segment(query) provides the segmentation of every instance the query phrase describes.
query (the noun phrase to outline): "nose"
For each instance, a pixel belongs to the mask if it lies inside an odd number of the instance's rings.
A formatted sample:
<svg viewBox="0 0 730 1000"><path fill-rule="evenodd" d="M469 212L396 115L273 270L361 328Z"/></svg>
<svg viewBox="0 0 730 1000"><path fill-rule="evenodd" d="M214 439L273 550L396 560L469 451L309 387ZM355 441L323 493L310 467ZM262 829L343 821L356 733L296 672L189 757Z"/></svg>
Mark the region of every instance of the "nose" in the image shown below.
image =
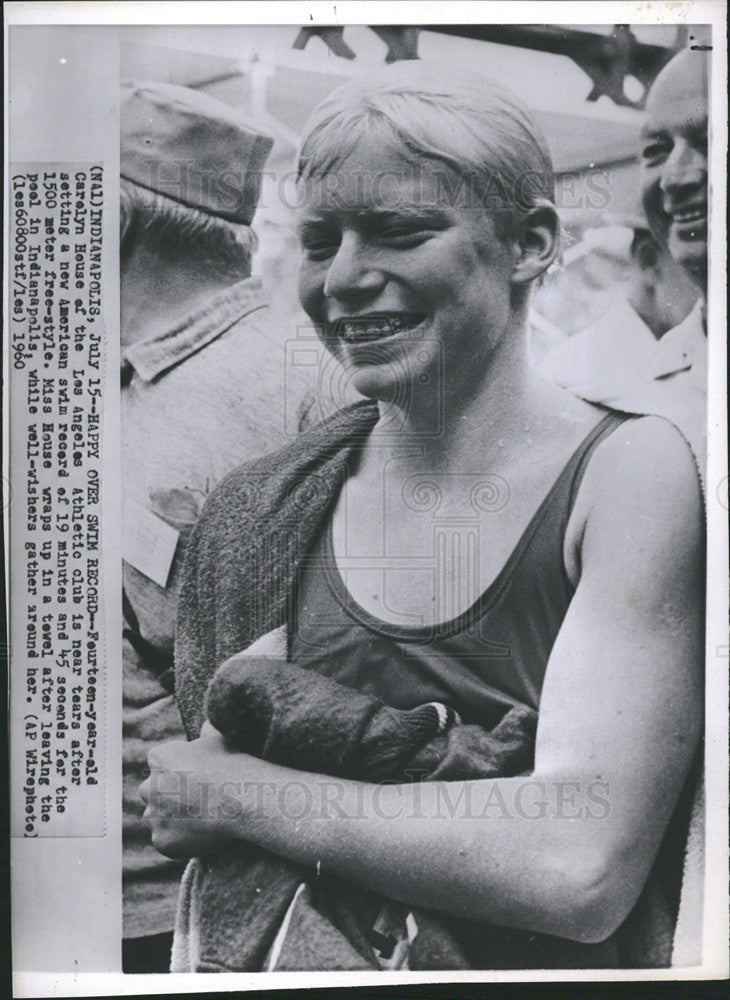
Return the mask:
<svg viewBox="0 0 730 1000"><path fill-rule="evenodd" d="M347 231L343 235L336 253L331 260L324 283L324 297L345 304L367 299L380 291L384 282L384 277L374 264L372 253L357 234Z"/></svg>
<svg viewBox="0 0 730 1000"><path fill-rule="evenodd" d="M675 142L674 147L664 163L661 178L661 188L666 194L671 195L684 188L697 186L705 183L707 178L707 161L705 156L684 139L680 139Z"/></svg>

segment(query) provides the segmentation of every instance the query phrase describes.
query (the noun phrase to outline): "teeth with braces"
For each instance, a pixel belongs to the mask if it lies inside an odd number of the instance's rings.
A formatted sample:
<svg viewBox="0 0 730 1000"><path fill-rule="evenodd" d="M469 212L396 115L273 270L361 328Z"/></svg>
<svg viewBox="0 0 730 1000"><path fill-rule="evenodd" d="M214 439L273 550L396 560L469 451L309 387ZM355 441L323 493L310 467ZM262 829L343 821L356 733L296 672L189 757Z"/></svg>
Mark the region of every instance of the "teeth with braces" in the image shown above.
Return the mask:
<svg viewBox="0 0 730 1000"><path fill-rule="evenodd" d="M408 320L397 317L370 319L344 319L339 321L340 335L348 342L375 340L393 335L407 329L411 329L418 325L418 321Z"/></svg>

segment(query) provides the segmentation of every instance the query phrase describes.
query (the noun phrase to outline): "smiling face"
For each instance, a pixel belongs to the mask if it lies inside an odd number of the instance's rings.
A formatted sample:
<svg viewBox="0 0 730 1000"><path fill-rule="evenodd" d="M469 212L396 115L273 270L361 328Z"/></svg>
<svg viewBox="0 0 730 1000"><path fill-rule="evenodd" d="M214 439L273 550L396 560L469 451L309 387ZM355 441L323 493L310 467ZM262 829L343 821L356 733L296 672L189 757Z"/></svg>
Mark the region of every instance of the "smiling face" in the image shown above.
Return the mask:
<svg viewBox="0 0 730 1000"><path fill-rule="evenodd" d="M438 370L448 374L448 393L474 392L488 369L493 352L504 336L511 313L510 291L514 256L509 243L498 236L493 218L470 204L465 186L462 199L447 196L459 188L457 175L437 161L420 160L417 165L377 134L365 139L329 173L307 180L305 203L298 216L302 249L299 282L301 304L317 326L327 349L343 363L357 392L390 402L406 387L433 384Z"/></svg>
<svg viewBox="0 0 730 1000"><path fill-rule="evenodd" d="M647 102L647 117L642 133L642 190L645 211L653 232L701 288L706 284L708 224L708 161L707 138L708 116L707 65L705 53L685 50L670 62L654 83Z"/></svg>

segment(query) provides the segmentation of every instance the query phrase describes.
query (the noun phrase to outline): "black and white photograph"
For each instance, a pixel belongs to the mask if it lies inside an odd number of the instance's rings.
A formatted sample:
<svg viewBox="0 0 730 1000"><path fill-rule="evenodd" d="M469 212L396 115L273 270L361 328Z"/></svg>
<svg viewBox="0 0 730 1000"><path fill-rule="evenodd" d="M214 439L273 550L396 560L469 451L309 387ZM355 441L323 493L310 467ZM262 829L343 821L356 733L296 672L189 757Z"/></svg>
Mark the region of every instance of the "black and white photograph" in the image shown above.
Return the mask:
<svg viewBox="0 0 730 1000"><path fill-rule="evenodd" d="M11 866L14 996L101 995L420 983L721 979L728 976L727 811L727 456L725 361L726 7L701 0L674 5L613 3L291 4L7 4L4 518L9 579Z"/></svg>

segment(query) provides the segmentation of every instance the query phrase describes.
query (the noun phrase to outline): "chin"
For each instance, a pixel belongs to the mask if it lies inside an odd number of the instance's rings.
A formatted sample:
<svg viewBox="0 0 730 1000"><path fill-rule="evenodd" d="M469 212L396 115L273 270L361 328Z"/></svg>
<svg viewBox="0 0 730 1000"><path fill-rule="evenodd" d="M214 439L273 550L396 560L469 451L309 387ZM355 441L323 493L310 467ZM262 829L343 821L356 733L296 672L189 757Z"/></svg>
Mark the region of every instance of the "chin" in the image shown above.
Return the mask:
<svg viewBox="0 0 730 1000"><path fill-rule="evenodd" d="M671 255L684 269L695 284L704 287L707 280L707 247L705 243L688 244L686 241L670 240L668 248Z"/></svg>
<svg viewBox="0 0 730 1000"><path fill-rule="evenodd" d="M405 401L409 393L409 382L397 377L397 373L365 367L359 368L349 368L349 383L357 392L366 397L378 401L397 404L401 401Z"/></svg>

